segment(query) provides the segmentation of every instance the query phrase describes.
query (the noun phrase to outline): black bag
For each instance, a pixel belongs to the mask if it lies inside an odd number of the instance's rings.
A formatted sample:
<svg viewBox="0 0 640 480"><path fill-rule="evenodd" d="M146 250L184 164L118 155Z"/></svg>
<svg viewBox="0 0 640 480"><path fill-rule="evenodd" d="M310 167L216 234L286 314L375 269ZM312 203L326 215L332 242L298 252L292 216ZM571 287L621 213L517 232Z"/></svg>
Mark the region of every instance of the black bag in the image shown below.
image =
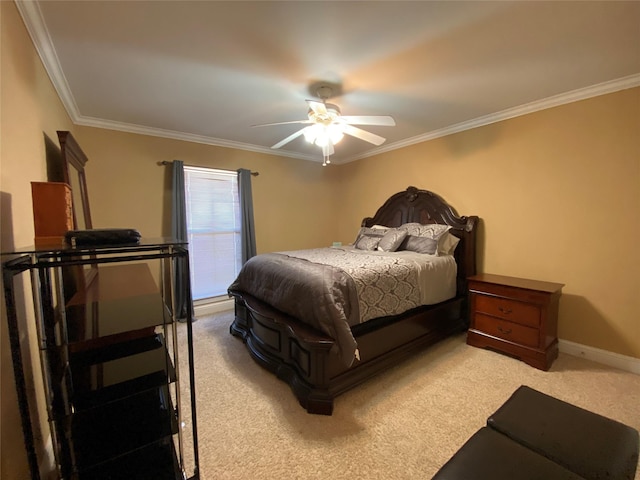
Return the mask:
<svg viewBox="0 0 640 480"><path fill-rule="evenodd" d="M65 233L65 242L73 247L77 246L108 245L138 244L142 235L135 229L113 228L107 229L72 230Z"/></svg>

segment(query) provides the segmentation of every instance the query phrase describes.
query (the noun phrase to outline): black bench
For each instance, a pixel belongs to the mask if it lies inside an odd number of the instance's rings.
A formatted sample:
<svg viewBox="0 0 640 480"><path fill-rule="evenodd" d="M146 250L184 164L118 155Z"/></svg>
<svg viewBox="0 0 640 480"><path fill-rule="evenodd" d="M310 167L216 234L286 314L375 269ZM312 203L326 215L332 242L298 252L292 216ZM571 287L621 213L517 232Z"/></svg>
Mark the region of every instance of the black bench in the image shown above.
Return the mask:
<svg viewBox="0 0 640 480"><path fill-rule="evenodd" d="M542 456L488 427L483 427L474 434L439 471L434 478L440 480L534 480L583 480L581 477L548 459Z"/></svg>
<svg viewBox="0 0 640 480"><path fill-rule="evenodd" d="M633 480L638 462L639 436L636 430L621 423L575 406L522 385L487 421L488 427L482 427L437 473L433 480L482 479L548 479ZM504 468L516 467L519 472L505 471L500 463L505 463Z"/></svg>

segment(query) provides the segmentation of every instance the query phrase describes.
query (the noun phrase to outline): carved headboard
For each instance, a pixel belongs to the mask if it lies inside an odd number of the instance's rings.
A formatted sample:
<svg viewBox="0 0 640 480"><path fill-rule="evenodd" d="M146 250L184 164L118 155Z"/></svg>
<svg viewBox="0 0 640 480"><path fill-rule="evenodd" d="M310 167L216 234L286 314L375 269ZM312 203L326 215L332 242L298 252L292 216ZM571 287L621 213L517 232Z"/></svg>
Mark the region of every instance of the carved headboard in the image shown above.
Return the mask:
<svg viewBox="0 0 640 480"><path fill-rule="evenodd" d="M479 220L478 216L458 216L456 210L443 199L435 193L409 186L406 191L400 192L393 195L380 207L374 216L363 218L362 227L370 227L374 225L382 225L390 227L397 227L403 224L416 222L423 224L429 224L434 223L450 225L452 234L458 237L460 241L454 253L458 267L458 295L466 293L466 278L476 273L476 228Z"/></svg>

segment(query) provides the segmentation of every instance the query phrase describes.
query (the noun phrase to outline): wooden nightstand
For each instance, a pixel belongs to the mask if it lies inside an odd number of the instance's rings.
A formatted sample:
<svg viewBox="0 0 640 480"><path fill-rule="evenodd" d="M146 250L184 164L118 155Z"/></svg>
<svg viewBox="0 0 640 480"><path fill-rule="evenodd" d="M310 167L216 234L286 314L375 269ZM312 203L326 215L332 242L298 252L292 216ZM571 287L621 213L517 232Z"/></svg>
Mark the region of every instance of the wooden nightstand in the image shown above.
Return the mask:
<svg viewBox="0 0 640 480"><path fill-rule="evenodd" d="M557 325L559 300L561 295L562 284L488 274L480 274L468 278L470 301L470 327L467 337L467 343L473 346L492 349L516 357L536 368L547 370L558 355Z"/></svg>

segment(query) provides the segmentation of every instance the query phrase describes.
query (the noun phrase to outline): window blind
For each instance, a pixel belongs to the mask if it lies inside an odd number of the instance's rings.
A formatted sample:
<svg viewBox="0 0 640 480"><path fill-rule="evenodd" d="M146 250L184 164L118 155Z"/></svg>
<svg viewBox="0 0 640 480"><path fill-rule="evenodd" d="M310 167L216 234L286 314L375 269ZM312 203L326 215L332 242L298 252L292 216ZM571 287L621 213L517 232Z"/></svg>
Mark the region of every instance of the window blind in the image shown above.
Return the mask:
<svg viewBox="0 0 640 480"><path fill-rule="evenodd" d="M241 266L241 223L237 176L234 172L205 168L184 166L184 170L188 242L189 240L191 282L193 300L201 300L226 295L228 286L235 280Z"/></svg>

